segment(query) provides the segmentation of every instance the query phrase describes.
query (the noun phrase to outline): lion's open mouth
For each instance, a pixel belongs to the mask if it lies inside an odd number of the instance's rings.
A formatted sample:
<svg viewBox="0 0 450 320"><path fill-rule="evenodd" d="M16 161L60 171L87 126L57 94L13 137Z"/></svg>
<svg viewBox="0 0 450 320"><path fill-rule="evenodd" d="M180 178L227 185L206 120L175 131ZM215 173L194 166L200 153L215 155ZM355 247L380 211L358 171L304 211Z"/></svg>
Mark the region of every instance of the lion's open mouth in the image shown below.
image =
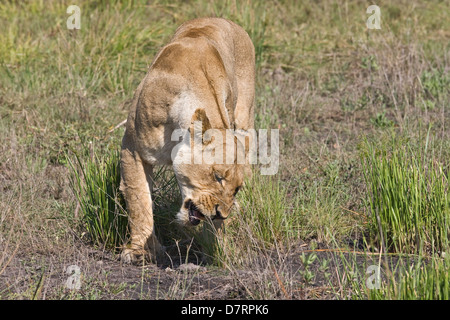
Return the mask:
<svg viewBox="0 0 450 320"><path fill-rule="evenodd" d="M189 222L194 226L199 224L201 220L204 220L205 218L204 214L200 211L190 199L187 204L189 217Z"/></svg>

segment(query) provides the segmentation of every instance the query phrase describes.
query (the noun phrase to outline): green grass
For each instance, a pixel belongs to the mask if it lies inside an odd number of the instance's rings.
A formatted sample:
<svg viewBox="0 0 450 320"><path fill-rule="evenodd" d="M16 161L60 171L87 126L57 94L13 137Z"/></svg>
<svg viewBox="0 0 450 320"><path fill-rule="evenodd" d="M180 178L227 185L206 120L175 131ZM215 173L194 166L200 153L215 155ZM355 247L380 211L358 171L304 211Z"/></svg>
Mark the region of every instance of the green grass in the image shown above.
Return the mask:
<svg viewBox="0 0 450 320"><path fill-rule="evenodd" d="M251 234L265 243L272 243L293 237L298 225L297 217L290 210L287 197L287 190L278 179L271 177L263 177L256 172L253 176L239 196L239 204L241 209L234 219L240 224L250 225L252 231ZM268 197L272 201L265 201Z"/></svg>
<svg viewBox="0 0 450 320"><path fill-rule="evenodd" d="M128 220L125 209L125 204L123 196L119 191L120 179L120 165L119 167L120 156L119 149L114 149L111 153L101 157L93 151L92 158L84 162L76 155L76 163L69 161L72 170L71 175L71 183L72 189L78 201L82 217L83 226L86 230L91 241L96 245L104 248L113 249L120 248L127 239L128 225Z"/></svg>
<svg viewBox="0 0 450 320"><path fill-rule="evenodd" d="M418 255L392 254L387 255L383 254L369 255L363 252L342 251L344 252L333 252L331 260L341 266L330 273L336 273L340 280L338 286L333 287L334 295L343 297L341 292L345 292L346 298L356 300L448 300L450 294L449 279L449 258L434 256L430 258Z"/></svg>
<svg viewBox="0 0 450 320"><path fill-rule="evenodd" d="M369 238L377 248L381 249L379 262L383 262L381 268L385 273L379 289L369 289L361 283L354 282L349 285L357 298L366 298L374 300L396 299L403 300L448 300L450 293L448 260L450 225L450 186L448 178L448 164L444 161L440 161L439 143L430 134L431 128L429 128L425 137L411 138L400 134L392 133L378 140L366 139L362 142L362 164L364 169L367 192L366 201L370 213ZM387 252L395 252L400 259L396 267L387 264Z"/></svg>
<svg viewBox="0 0 450 320"><path fill-rule="evenodd" d="M379 243L384 242L385 249L390 251L410 253L441 252L448 250L449 246L450 224L450 185L446 172L446 168L432 152L431 144L428 135L424 141L412 142L394 135L391 140L380 146L366 140L363 146L364 150L362 158L368 192L366 198L371 214L371 227L372 233L378 235Z"/></svg>
<svg viewBox="0 0 450 320"><path fill-rule="evenodd" d="M383 283L379 289L369 290L367 292L368 298L372 300L449 300L450 296L450 277L449 279L450 262L448 258L444 259L435 257L429 262L418 261L408 266L404 266L398 269L397 275L392 275L389 281Z"/></svg>
<svg viewBox="0 0 450 320"><path fill-rule="evenodd" d="M231 267L235 265L251 263L252 257L257 257L260 252L270 248L277 243L282 243L286 244L291 240L296 238L299 225L299 217L294 214L293 210L289 206L289 201L287 197L287 190L278 179L268 176L260 176L255 169L255 172L251 179L247 181L237 198L239 205L239 209L234 212L225 228L225 232L221 234L215 247L215 260L221 265ZM274 201L267 201L267 197L273 200ZM243 243L249 244L246 246L242 246Z"/></svg>

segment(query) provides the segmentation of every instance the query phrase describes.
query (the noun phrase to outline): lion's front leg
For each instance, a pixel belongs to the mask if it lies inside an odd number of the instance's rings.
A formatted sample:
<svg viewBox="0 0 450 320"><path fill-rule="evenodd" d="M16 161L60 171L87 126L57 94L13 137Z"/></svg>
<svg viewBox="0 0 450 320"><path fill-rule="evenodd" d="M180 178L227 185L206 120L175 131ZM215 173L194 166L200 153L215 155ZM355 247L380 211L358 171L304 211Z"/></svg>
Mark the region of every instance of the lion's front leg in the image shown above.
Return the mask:
<svg viewBox="0 0 450 320"><path fill-rule="evenodd" d="M126 203L131 234L130 242L123 249L121 257L124 262L129 263L141 262L144 260L154 261L157 254L160 253L162 248L157 239L154 230L154 226L151 194L152 186L152 173L153 167L143 162L138 154L125 147L121 150L121 191L123 192Z"/></svg>

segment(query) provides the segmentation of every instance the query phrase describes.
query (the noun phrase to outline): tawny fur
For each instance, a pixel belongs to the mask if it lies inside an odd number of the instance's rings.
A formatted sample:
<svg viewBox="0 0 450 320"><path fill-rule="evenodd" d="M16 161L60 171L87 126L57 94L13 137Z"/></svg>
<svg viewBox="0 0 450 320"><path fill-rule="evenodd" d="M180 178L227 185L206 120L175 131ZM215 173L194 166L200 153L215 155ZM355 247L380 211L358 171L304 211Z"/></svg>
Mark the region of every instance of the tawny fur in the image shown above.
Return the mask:
<svg viewBox="0 0 450 320"><path fill-rule="evenodd" d="M248 35L242 28L230 21L219 18L203 18L189 21L180 26L169 43L160 50L150 67L147 74L136 90L126 125L126 131L122 141L121 160L121 189L125 198L130 221L131 239L122 252L122 257L127 263L145 257L154 257L162 249L155 235L151 194L152 188L152 173L154 165L165 164L173 164L171 156L172 149L178 143L170 140L174 129L192 129L193 121L199 120L209 127L223 130L227 129L246 130L254 128L254 47ZM174 166L174 170L183 198L183 203L177 217L179 221L188 223L187 199L192 200L205 216L213 216L218 209L225 219L231 210L236 191L243 183L244 169L242 165L233 164L227 165L184 164ZM223 179L220 183L215 179L215 174L219 174Z"/></svg>

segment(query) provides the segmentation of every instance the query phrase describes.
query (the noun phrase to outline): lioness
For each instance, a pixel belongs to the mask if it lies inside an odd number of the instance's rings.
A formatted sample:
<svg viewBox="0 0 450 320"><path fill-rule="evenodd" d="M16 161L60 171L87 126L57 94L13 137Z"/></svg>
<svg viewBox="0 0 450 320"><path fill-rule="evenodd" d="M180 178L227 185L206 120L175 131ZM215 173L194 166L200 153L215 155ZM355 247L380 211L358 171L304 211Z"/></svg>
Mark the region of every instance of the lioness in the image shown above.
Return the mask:
<svg viewBox="0 0 450 320"><path fill-rule="evenodd" d="M188 149L192 144L193 128L195 121L202 121L201 133L210 128L221 130L231 129L244 131L254 128L254 78L255 72L254 47L248 34L233 22L220 18L200 18L185 23L179 27L170 42L160 50L154 59L147 74L135 92L122 143L121 156L121 183L120 188L124 195L129 216L131 236L130 243L124 246L121 257L126 262L134 262L155 257L162 249L155 235L152 208L152 170L155 165L171 163L181 191L182 204L177 216L178 221L187 225L197 225L201 220L210 219L217 222L227 218L233 206L236 194L243 183L245 166L236 162L220 164L197 164L184 160L191 155ZM213 139L202 142L201 149L222 147L226 140ZM188 134L183 137L184 144L173 140L172 135L176 129L184 129Z"/></svg>

